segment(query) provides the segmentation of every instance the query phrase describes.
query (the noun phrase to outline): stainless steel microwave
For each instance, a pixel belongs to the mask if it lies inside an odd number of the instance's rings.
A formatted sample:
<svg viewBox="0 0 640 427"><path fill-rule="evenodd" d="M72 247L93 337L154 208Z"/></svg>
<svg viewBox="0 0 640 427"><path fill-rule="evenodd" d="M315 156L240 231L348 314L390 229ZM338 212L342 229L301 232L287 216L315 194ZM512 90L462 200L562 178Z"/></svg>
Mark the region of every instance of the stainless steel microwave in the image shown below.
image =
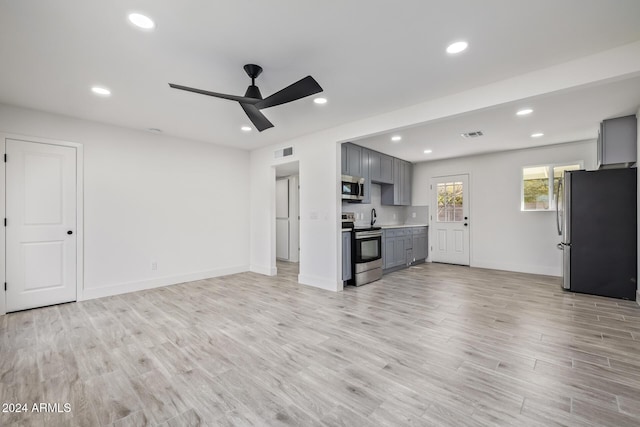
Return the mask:
<svg viewBox="0 0 640 427"><path fill-rule="evenodd" d="M342 175L341 180L342 195L342 199L345 200L362 201L364 198L364 178L351 176L347 175Z"/></svg>

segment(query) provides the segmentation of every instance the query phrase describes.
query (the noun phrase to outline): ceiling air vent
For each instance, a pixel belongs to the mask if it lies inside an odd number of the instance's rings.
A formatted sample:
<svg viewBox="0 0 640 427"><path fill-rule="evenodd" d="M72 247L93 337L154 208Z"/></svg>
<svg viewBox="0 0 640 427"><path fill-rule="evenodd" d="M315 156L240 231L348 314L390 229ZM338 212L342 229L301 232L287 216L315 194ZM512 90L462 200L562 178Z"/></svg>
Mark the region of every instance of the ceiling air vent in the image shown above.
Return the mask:
<svg viewBox="0 0 640 427"><path fill-rule="evenodd" d="M461 134L462 137L467 138L475 138L483 136L483 132L481 131L473 131L475 132L470 132Z"/></svg>
<svg viewBox="0 0 640 427"><path fill-rule="evenodd" d="M276 158L287 157L293 155L293 149L292 147L289 147L281 149L275 151L274 153L274 157Z"/></svg>

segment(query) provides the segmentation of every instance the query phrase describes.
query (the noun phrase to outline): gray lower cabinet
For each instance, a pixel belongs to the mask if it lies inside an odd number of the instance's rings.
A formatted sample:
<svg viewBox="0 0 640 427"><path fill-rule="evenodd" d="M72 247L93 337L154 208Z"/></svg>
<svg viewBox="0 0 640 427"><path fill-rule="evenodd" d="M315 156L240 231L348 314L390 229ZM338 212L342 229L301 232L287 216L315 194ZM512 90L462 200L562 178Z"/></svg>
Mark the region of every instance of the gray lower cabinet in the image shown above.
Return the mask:
<svg viewBox="0 0 640 427"><path fill-rule="evenodd" d="M383 230L383 249L382 253L384 270L393 269L397 269L408 266L415 262L421 261L427 258L427 227L405 227L403 228L389 228Z"/></svg>
<svg viewBox="0 0 640 427"><path fill-rule="evenodd" d="M413 256L413 262L427 258L428 252L428 244L427 227L417 227L412 229Z"/></svg>
<svg viewBox="0 0 640 427"><path fill-rule="evenodd" d="M347 231L343 231L342 234L342 280L345 281L351 280L352 276L352 259L351 232Z"/></svg>

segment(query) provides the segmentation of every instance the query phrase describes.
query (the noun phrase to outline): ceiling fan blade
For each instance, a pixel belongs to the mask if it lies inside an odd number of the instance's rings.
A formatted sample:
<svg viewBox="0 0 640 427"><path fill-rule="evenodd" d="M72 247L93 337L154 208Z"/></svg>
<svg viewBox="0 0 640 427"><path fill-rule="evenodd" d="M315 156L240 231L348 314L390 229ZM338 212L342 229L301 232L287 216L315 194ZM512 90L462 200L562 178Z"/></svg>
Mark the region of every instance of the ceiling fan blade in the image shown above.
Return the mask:
<svg viewBox="0 0 640 427"><path fill-rule="evenodd" d="M258 109L263 109L279 105L300 99L323 91L322 87L319 85L313 77L308 76L269 96L263 100L257 102L255 105Z"/></svg>
<svg viewBox="0 0 640 427"><path fill-rule="evenodd" d="M259 110L255 105L243 103L239 103L251 121L260 132L266 129L270 128L274 126Z"/></svg>
<svg viewBox="0 0 640 427"><path fill-rule="evenodd" d="M250 104L254 104L260 101L260 99L225 94L213 92L208 91L169 83L169 86L172 88L196 93L216 97L236 101L243 103Z"/></svg>

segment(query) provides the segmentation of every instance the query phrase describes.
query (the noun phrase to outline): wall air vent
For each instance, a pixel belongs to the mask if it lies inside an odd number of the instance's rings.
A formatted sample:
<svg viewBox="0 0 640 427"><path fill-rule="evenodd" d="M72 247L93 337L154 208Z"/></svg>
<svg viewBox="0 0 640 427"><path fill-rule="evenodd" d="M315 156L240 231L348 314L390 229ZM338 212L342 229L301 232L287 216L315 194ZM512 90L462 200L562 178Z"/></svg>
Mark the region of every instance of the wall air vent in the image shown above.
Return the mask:
<svg viewBox="0 0 640 427"><path fill-rule="evenodd" d="M470 132L461 134L462 137L467 138L475 138L483 136L483 132L481 131L473 131L475 132Z"/></svg>
<svg viewBox="0 0 640 427"><path fill-rule="evenodd" d="M277 158L279 158L291 156L293 155L293 149L292 147L288 147L286 148L280 149L275 151L274 153L274 157Z"/></svg>

